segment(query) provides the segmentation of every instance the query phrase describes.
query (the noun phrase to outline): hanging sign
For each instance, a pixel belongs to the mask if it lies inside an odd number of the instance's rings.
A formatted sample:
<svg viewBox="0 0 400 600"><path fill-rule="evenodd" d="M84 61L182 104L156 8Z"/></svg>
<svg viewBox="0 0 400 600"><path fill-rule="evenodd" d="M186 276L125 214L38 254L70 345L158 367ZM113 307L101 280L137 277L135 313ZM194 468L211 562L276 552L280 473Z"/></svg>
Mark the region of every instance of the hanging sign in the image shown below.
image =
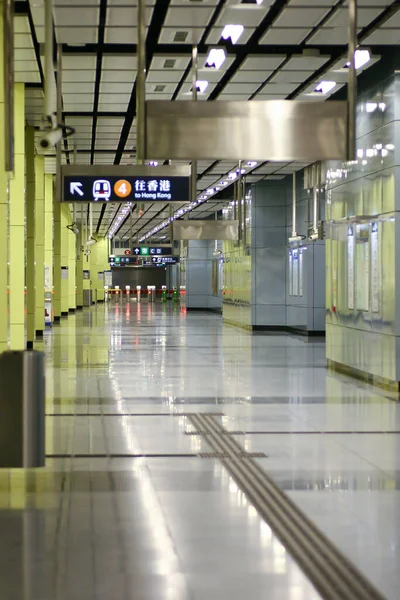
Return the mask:
<svg viewBox="0 0 400 600"><path fill-rule="evenodd" d="M62 170L62 202L97 202L101 203L110 202L186 202L190 200L190 169L189 165L151 167L147 166L95 165L63 165Z"/></svg>

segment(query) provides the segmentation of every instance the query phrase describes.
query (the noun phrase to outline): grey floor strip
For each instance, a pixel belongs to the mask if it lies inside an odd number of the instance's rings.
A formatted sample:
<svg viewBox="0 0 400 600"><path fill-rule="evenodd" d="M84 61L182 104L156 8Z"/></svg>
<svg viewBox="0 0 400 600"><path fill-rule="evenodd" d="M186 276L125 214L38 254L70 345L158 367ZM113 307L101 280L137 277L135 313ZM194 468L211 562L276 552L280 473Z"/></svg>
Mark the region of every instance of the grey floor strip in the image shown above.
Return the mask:
<svg viewBox="0 0 400 600"><path fill-rule="evenodd" d="M207 443L217 452L228 454L230 458L220 458L222 463L265 521L271 528L325 600L385 600L380 593L339 551L297 507L282 491L261 467L250 457L244 461L240 455L244 450L213 417L196 414L187 416L197 430L205 430L211 432L207 436Z"/></svg>
<svg viewBox="0 0 400 600"><path fill-rule="evenodd" d="M199 455L188 453L183 454L147 453L136 454L114 453L78 453L74 454L70 453L54 453L52 454L46 454L46 458L57 459L69 458L74 459L91 458L89 459L98 458L106 458L110 459L123 458L131 458L135 459L138 458L186 458L188 457L195 458Z"/></svg>

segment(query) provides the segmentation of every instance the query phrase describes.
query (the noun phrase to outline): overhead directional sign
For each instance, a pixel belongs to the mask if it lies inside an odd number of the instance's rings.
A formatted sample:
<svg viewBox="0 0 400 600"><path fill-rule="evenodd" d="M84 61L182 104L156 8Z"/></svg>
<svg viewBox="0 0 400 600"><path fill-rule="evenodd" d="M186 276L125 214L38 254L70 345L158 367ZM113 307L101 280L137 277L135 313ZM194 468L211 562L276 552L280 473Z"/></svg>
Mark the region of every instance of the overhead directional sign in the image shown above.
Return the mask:
<svg viewBox="0 0 400 600"><path fill-rule="evenodd" d="M95 165L63 165L62 170L62 201L67 202L165 202L185 202L190 200L190 167L186 165L176 167L170 166L151 167L147 166Z"/></svg>
<svg viewBox="0 0 400 600"><path fill-rule="evenodd" d="M138 256L167 256L172 254L172 247L157 247L139 246L133 248L133 255Z"/></svg>

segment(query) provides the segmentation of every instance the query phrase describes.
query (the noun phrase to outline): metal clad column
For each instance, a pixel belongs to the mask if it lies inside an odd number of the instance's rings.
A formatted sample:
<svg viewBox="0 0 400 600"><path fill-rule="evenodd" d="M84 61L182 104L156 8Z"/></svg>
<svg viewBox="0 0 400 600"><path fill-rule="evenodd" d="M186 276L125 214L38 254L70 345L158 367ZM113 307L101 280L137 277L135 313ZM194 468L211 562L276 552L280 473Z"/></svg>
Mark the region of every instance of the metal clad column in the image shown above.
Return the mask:
<svg viewBox="0 0 400 600"><path fill-rule="evenodd" d="M348 50L349 54L348 59L349 63L348 82L348 108L347 131L347 156L348 160L353 160L356 156L356 112L357 90L357 80L355 64L355 54L357 43L357 0L349 0L349 14L348 35L349 39Z"/></svg>
<svg viewBox="0 0 400 600"><path fill-rule="evenodd" d="M145 96L146 74L146 14L145 0L138 0L137 20L138 22L138 44L137 48L138 54L138 66L136 92L136 117L137 139L137 164L144 164L144 160L146 155L146 135L145 112Z"/></svg>
<svg viewBox="0 0 400 600"><path fill-rule="evenodd" d="M195 101L197 100L197 82L198 60L198 50L197 45L193 45L192 50L192 100ZM196 160L192 160L191 167L191 196L190 200L195 203L197 194L197 164Z"/></svg>
<svg viewBox="0 0 400 600"><path fill-rule="evenodd" d="M25 338L25 85L21 83L16 83L14 93L14 120L15 126L14 137L15 141L14 152L14 176L10 179L9 196L9 233L8 237L9 245L8 259L9 265L9 346L11 350L22 350L26 349Z"/></svg>

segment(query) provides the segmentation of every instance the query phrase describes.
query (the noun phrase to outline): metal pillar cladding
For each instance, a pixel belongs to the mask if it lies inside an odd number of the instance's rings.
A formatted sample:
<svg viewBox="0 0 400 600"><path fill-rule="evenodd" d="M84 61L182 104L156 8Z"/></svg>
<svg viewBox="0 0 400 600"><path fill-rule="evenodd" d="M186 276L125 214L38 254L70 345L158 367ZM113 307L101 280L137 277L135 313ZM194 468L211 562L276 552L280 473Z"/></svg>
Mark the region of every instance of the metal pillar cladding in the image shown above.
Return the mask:
<svg viewBox="0 0 400 600"><path fill-rule="evenodd" d="M138 43L137 47L138 57L138 65L136 87L136 115L137 143L136 154L137 164L144 164L144 160L146 156L146 117L145 96L146 74L146 4L145 0L138 0L137 14L138 32Z"/></svg>
<svg viewBox="0 0 400 600"><path fill-rule="evenodd" d="M192 100L197 102L197 84L198 62L198 48L196 44L192 45ZM191 165L191 201L195 203L197 196L197 164L196 160L192 160Z"/></svg>
<svg viewBox="0 0 400 600"><path fill-rule="evenodd" d="M347 124L347 159L352 161L356 156L356 112L357 90L357 80L355 64L355 56L357 41L357 0L349 0L348 39L348 59L349 63L348 82L348 101Z"/></svg>
<svg viewBox="0 0 400 600"><path fill-rule="evenodd" d="M3 65L4 105L4 131L5 153L5 170L8 172L13 172L15 167L14 148L14 0L1 0L0 5L0 10L3 9L2 19L3 25L2 38L3 36ZM2 8L1 3L4 3Z"/></svg>

